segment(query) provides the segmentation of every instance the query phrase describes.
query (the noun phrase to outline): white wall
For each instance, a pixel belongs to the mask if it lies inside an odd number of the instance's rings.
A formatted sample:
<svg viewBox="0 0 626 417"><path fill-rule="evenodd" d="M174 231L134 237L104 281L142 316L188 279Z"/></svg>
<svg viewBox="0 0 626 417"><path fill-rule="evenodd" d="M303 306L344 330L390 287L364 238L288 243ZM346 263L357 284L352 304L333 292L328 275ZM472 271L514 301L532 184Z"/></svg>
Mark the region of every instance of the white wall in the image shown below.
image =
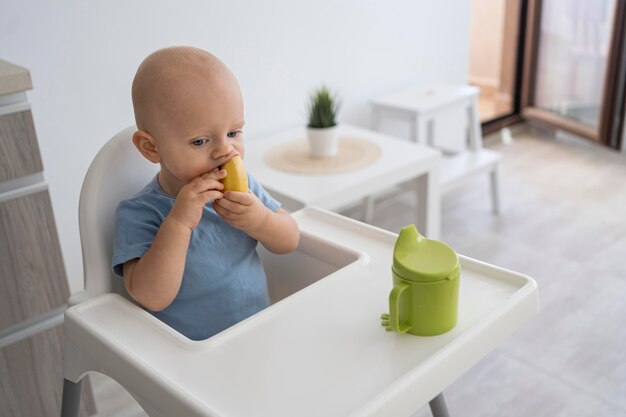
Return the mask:
<svg viewBox="0 0 626 417"><path fill-rule="evenodd" d="M35 88L29 94L71 288L73 292L82 289L82 268L77 216L78 198L83 177L93 156L114 133L133 122L129 91L132 78L140 61L152 50L175 44L186 44L205 48L220 57L238 75L246 101L246 135L250 141L257 135L304 122L305 99L310 88L324 82L340 91L344 105L339 120L363 126L368 126L368 99L381 93L430 80L464 82L468 79L469 2L454 0L342 0L295 1L291 0L226 1L204 0L177 2L160 0L102 1L0 0L0 58L30 68Z"/></svg>

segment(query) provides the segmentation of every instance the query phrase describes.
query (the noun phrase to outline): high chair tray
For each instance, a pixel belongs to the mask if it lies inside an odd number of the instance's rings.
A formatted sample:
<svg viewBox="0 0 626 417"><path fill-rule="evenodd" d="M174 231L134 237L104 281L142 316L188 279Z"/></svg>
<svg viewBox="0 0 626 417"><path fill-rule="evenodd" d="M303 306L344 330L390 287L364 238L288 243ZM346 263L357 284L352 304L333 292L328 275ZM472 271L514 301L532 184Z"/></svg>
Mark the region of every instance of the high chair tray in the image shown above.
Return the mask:
<svg viewBox="0 0 626 417"><path fill-rule="evenodd" d="M380 314L388 311L388 295L392 286L390 271L393 247L397 235L323 210L308 207L294 214L308 245L329 246L328 256L343 251L354 254L350 263L320 280L274 304L265 310L205 341L190 341L120 296L112 294L103 295L69 308L66 318L66 333L71 345L96 359L99 366L92 369L114 377L132 393L144 398L151 395L145 381L157 381L167 394L161 394L151 404L164 415L231 417L409 416L439 393L538 311L537 285L532 278L460 255L462 269L458 325L441 336L423 337L386 332L380 324ZM122 360L109 361L107 352L115 352ZM324 251L312 252L313 256L324 256ZM81 340L72 339L80 333Z"/></svg>

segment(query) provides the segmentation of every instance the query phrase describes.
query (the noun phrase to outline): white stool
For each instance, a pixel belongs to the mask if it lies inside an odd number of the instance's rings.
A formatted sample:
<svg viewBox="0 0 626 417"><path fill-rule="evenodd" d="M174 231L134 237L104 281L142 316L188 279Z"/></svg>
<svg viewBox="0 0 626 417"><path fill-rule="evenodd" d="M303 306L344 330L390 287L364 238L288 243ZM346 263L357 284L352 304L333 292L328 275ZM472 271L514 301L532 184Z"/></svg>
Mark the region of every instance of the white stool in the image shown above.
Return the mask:
<svg viewBox="0 0 626 417"><path fill-rule="evenodd" d="M380 131L382 117L390 117L410 122L410 139L414 142L441 149L445 153L440 174L441 194L462 184L467 178L480 173L490 173L492 209L494 214L499 213L498 163L501 159L500 153L482 148L482 139L480 122L478 114L477 98L479 91L477 87L462 85L432 84L400 91L371 100L373 112L372 128ZM367 202L366 219L372 216L371 200Z"/></svg>

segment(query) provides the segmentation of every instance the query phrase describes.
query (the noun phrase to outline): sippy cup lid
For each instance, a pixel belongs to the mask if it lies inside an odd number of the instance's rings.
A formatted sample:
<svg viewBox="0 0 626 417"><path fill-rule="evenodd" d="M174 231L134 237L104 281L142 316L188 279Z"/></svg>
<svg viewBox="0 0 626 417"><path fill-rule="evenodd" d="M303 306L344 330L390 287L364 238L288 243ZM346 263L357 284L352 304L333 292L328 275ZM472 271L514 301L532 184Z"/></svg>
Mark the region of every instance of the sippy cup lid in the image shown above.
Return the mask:
<svg viewBox="0 0 626 417"><path fill-rule="evenodd" d="M458 257L455 251L450 247L442 242L424 237L417 230L414 225L410 225L403 228L400 233L396 242L394 249L392 271L401 278L409 281L422 282L432 282L455 276L460 267Z"/></svg>

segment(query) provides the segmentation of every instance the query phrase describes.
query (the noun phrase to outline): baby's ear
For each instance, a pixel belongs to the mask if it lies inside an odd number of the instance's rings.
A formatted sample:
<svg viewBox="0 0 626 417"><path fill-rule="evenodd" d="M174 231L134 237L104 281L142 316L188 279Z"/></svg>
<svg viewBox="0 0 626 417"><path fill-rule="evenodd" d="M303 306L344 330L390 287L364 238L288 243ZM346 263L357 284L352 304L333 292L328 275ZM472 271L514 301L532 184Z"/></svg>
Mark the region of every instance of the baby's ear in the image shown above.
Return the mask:
<svg viewBox="0 0 626 417"><path fill-rule="evenodd" d="M137 130L133 135L132 139L134 144L140 153L147 159L153 163L157 163L161 160L154 138L148 133L141 130Z"/></svg>

